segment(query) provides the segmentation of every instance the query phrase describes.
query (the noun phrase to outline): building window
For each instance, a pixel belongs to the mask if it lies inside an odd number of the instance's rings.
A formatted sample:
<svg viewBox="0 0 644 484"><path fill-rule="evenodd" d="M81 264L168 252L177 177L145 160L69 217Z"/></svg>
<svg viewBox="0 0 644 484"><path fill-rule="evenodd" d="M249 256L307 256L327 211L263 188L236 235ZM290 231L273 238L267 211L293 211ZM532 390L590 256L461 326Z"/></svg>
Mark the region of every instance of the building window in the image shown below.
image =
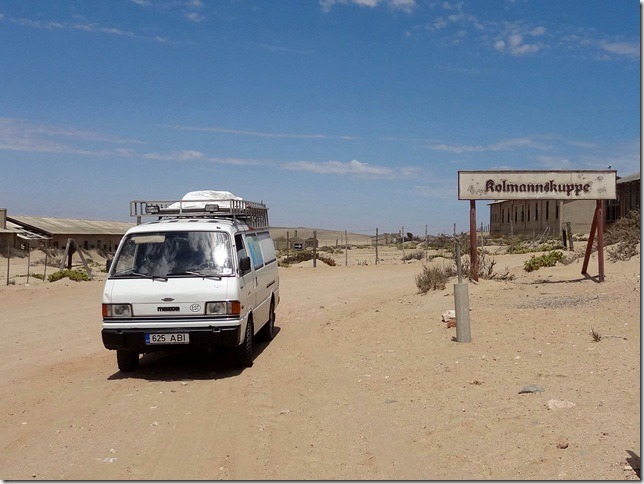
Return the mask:
<svg viewBox="0 0 644 484"><path fill-rule="evenodd" d="M524 210L522 206L521 217L521 222L522 222L526 221L524 219Z"/></svg>
<svg viewBox="0 0 644 484"><path fill-rule="evenodd" d="M501 213L501 222L503 222L505 218L504 208L503 210L502 208Z"/></svg>
<svg viewBox="0 0 644 484"><path fill-rule="evenodd" d="M517 223L518 221L518 210L515 206L514 217L514 222Z"/></svg>
<svg viewBox="0 0 644 484"><path fill-rule="evenodd" d="M546 205L545 218L547 221L549 218L549 201L546 201Z"/></svg>
<svg viewBox="0 0 644 484"><path fill-rule="evenodd" d="M527 221L530 222L531 218L530 210L530 206L528 204L527 211Z"/></svg>
<svg viewBox="0 0 644 484"><path fill-rule="evenodd" d="M558 219L559 219L559 206L560 205L556 204L556 211L555 218Z"/></svg>
<svg viewBox="0 0 644 484"><path fill-rule="evenodd" d="M539 206L538 202L536 203L535 204L535 220L536 222L539 218Z"/></svg>

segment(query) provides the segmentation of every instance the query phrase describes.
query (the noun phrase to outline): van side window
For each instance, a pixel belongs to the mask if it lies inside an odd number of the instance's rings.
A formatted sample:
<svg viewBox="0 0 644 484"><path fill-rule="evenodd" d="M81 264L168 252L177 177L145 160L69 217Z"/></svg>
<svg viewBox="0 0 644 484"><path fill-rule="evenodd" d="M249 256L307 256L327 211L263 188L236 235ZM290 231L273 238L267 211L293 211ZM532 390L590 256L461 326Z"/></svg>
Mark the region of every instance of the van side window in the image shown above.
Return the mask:
<svg viewBox="0 0 644 484"><path fill-rule="evenodd" d="M240 262L242 257L246 257L247 255L246 249L245 249L242 236L240 234L236 234L238 235L235 235L235 247L237 255L237 261L238 267L240 266Z"/></svg>
<svg viewBox="0 0 644 484"><path fill-rule="evenodd" d="M276 261L276 257L274 245L272 240L268 232L265 232L258 234L257 238L264 259L264 263L267 265L275 261Z"/></svg>
<svg viewBox="0 0 644 484"><path fill-rule="evenodd" d="M246 240L248 246L248 250L253 264L254 269L258 269L264 266L264 262L259 244L257 240L257 234L247 235Z"/></svg>

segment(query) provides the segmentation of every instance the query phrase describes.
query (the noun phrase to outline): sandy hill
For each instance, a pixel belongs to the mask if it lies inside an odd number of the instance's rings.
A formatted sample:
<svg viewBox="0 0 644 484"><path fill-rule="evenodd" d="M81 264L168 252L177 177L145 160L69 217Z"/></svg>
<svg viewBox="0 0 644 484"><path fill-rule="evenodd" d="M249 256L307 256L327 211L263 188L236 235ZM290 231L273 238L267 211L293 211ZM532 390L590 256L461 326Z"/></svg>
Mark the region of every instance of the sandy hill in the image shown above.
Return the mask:
<svg viewBox="0 0 644 484"><path fill-rule="evenodd" d="M317 230L317 236L320 246L333 246L337 245L342 246L345 244L345 231L300 227L271 227L270 231L272 238L282 237L286 237L288 232L290 237L301 237L305 239L313 236L313 232ZM360 245L371 244L371 239L372 235L352 233L348 232L347 235L349 245Z"/></svg>

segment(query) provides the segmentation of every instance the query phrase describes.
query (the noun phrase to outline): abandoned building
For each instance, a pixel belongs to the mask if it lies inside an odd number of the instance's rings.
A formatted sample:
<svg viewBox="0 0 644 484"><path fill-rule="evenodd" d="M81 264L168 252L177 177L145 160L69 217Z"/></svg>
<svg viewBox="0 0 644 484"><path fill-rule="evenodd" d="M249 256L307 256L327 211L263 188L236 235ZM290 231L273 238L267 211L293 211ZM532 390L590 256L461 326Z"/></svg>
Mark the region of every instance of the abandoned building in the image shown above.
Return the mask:
<svg viewBox="0 0 644 484"><path fill-rule="evenodd" d="M74 239L78 246L86 250L97 249L113 254L125 232L135 224L124 222L102 221L48 217L24 216L9 216L6 209L0 209L0 247L11 247L24 250L28 248L44 248L65 249L68 239Z"/></svg>
<svg viewBox="0 0 644 484"><path fill-rule="evenodd" d="M596 205L596 200L527 200L498 200L488 204L490 208L490 233L498 235L523 235L536 236L546 233L550 235L560 236L570 222L572 233L589 233L591 227ZM627 215L632 210L639 210L640 200L640 172L623 178L618 178L616 182L617 200L604 200L604 213L605 223L609 223Z"/></svg>

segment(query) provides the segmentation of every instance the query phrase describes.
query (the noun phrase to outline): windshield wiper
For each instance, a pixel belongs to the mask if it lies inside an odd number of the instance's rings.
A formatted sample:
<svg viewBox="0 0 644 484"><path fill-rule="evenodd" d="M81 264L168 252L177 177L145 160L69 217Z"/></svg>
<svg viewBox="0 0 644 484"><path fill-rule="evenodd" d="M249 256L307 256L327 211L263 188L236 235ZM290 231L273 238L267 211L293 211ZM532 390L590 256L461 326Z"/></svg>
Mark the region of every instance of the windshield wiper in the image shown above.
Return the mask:
<svg viewBox="0 0 644 484"><path fill-rule="evenodd" d="M213 274L206 274L196 271L183 271L181 272L176 272L166 274L169 276L182 275L186 275L197 276L205 278L217 280L222 280L221 276Z"/></svg>
<svg viewBox="0 0 644 484"><path fill-rule="evenodd" d="M114 276L116 277L131 276L129 275L155 280L167 281L168 279L167 277L163 276L156 276L128 270L129 271L123 271L119 273L115 273Z"/></svg>

